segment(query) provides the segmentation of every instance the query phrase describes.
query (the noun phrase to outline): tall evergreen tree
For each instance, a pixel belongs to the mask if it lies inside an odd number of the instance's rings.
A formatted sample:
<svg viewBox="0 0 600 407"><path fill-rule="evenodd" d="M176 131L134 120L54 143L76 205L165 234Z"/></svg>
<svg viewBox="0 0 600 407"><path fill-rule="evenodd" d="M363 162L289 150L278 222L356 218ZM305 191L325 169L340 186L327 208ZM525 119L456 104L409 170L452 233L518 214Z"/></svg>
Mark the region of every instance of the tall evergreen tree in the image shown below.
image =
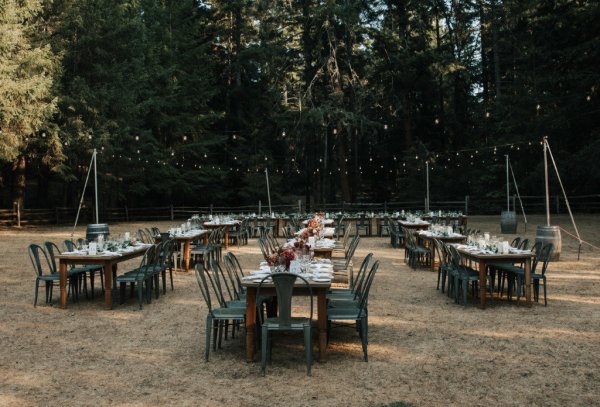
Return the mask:
<svg viewBox="0 0 600 407"><path fill-rule="evenodd" d="M10 166L3 173L8 174L11 180L0 180L13 187L12 201L23 207L26 182L25 174L28 161L37 151L37 158L49 161L49 155L60 156L60 144L55 143L56 133L49 126L49 121L56 108L56 101L53 92L54 81L59 72L56 58L48 44L47 32L41 28L42 3L35 1L13 1L5 0L0 5L0 163Z"/></svg>

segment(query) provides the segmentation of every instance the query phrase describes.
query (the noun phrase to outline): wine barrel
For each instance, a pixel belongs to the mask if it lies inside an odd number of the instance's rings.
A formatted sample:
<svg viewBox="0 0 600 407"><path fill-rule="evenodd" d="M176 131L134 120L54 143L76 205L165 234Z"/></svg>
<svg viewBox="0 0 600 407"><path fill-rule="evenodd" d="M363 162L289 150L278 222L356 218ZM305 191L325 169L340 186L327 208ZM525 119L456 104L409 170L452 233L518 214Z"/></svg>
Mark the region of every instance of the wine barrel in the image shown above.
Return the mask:
<svg viewBox="0 0 600 407"><path fill-rule="evenodd" d="M86 239L89 241L95 240L99 235L103 235L106 241L109 235L109 229L108 224L89 224L87 225L86 234Z"/></svg>
<svg viewBox="0 0 600 407"><path fill-rule="evenodd" d="M561 235L559 227L555 226L543 226L541 225L537 227L536 238L536 242L542 242L543 245L549 243L553 243L553 252L551 258L552 261L558 261L561 253L562 245Z"/></svg>
<svg viewBox="0 0 600 407"><path fill-rule="evenodd" d="M517 234L517 219L515 211L502 211L501 214L500 227L501 225L501 233L506 234Z"/></svg>

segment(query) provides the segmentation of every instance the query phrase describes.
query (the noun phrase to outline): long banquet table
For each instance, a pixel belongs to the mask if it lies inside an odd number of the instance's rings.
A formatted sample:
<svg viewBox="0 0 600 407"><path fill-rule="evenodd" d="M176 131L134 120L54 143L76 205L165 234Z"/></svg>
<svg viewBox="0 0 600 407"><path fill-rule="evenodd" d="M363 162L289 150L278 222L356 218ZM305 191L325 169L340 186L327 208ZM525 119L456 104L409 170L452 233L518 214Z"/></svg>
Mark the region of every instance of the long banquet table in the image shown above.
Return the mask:
<svg viewBox="0 0 600 407"><path fill-rule="evenodd" d="M203 236L208 236L208 231L206 230L197 229L178 235L176 234L171 236L171 238L175 239L179 248L179 245L183 244L183 258L184 270L187 274L189 271L190 256L191 246L191 242L198 239ZM162 236L157 236L156 241L160 240Z"/></svg>
<svg viewBox="0 0 600 407"><path fill-rule="evenodd" d="M313 295L317 297L317 325L318 335L319 361L324 362L326 357L327 335L327 301L326 296L328 291L331 286L331 282L316 282L309 279L308 281ZM246 354L247 362L253 362L255 350L255 333L257 316L256 309L256 294L259 283L254 281L242 281L242 285L246 288ZM274 284L265 282L261 287L261 295L276 295ZM308 291L302 286L300 286L294 289L294 295L309 295Z"/></svg>
<svg viewBox="0 0 600 407"><path fill-rule="evenodd" d="M240 224L240 221L233 221L231 222L223 222L219 223L209 222L204 222L203 226L207 229L217 229L221 227L225 227L224 246L225 250L229 250L229 231L230 227ZM208 235L205 235L205 244L207 244Z"/></svg>
<svg viewBox="0 0 600 407"><path fill-rule="evenodd" d="M525 252L521 251L505 254L488 254L471 250L461 245L457 245L457 250L464 259L474 261L478 263L480 295L480 307L484 309L486 307L487 285L487 267L492 263L523 263L525 274L525 289L526 305L530 307L532 305L531 296L531 265L532 259L535 255L529 251Z"/></svg>
<svg viewBox="0 0 600 407"><path fill-rule="evenodd" d="M64 252L56 256L59 261L60 289L60 305L62 309L66 308L66 299L67 269L68 265L101 265L104 270L105 304L107 309L112 309L113 273L115 278L116 276L118 263L142 256L150 245L146 244L139 244L129 251L119 252L105 252L95 255L90 255L79 253L68 253Z"/></svg>
<svg viewBox="0 0 600 407"><path fill-rule="evenodd" d="M423 241L430 252L431 266L432 271L435 271L435 244L434 239L440 240L445 243L461 243L466 240L466 236L458 234L447 235L447 236L442 235L434 234L428 231L420 230L415 235L417 239Z"/></svg>

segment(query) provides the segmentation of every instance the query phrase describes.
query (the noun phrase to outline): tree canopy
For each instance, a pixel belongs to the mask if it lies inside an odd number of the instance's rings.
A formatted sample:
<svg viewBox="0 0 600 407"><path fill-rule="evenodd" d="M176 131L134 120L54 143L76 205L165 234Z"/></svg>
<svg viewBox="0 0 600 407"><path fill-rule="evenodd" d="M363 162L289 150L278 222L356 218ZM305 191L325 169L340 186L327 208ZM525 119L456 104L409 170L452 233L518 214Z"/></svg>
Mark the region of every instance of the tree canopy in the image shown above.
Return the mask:
<svg viewBox="0 0 600 407"><path fill-rule="evenodd" d="M299 197L316 202L402 200L423 197L425 162L429 166L436 199L450 199L470 195L494 197L503 194L504 154L509 154L523 194L543 193L541 139L548 136L569 193L596 193L600 180L600 117L599 113L600 5L597 1L499 0L371 0L55 0L51 2L2 0L0 6L0 157L3 206L18 200L26 206L76 206L93 149L97 149L103 205L143 206L171 204L243 205L264 198L264 169L270 172L274 201L293 203Z"/></svg>

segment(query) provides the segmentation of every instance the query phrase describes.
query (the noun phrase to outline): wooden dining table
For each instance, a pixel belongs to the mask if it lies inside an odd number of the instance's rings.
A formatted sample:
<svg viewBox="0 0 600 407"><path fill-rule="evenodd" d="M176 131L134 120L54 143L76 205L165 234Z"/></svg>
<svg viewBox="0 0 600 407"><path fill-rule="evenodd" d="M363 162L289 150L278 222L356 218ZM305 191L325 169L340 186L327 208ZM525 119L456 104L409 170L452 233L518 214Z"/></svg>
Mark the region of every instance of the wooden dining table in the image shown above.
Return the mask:
<svg viewBox="0 0 600 407"><path fill-rule="evenodd" d="M120 253L105 252L94 255L67 253L63 253L56 255L56 259L59 260L60 292L60 308L66 308L66 301L67 295L66 290L68 265L98 265L103 267L104 271L105 305L107 309L112 309L112 289L116 288L116 283L117 267L118 263L126 261L144 255L150 244L141 244L133 247L133 250Z"/></svg>
<svg viewBox="0 0 600 407"><path fill-rule="evenodd" d="M421 222L414 222L403 220L399 220L398 223L401 227L408 229L417 230L427 230L432 225L430 224L432 223L423 221Z"/></svg>
<svg viewBox="0 0 600 407"><path fill-rule="evenodd" d="M176 239L178 249L183 243L183 258L184 270L187 274L189 272L190 256L191 246L191 242L199 239L204 236L208 236L208 230L197 229L178 235L176 234L171 236L171 238ZM157 241L161 239L161 236L157 236L156 239Z"/></svg>
<svg viewBox="0 0 600 407"><path fill-rule="evenodd" d="M487 254L471 250L457 245L457 249L463 259L470 260L478 263L480 295L480 308L485 309L486 305L487 291L487 267L493 263L505 263L509 264L520 263L524 263L525 285L525 291L526 305L532 307L531 290L531 267L532 259L536 256L530 252L516 252L505 254Z"/></svg>
<svg viewBox="0 0 600 407"><path fill-rule="evenodd" d="M308 281L312 295L317 297L317 325L318 337L319 361L324 362L326 358L327 336L327 293L331 286L331 282L316 282L309 279ZM255 337L257 318L256 295L259 283L255 281L242 281L242 285L246 288L246 356L247 362L254 362L256 338ZM261 296L275 296L276 292L274 284L265 282L261 286L260 292ZM294 287L293 295L297 295L306 296L311 295L303 283L297 283L297 287Z"/></svg>
<svg viewBox="0 0 600 407"><path fill-rule="evenodd" d="M417 239L423 242L430 252L431 266L432 271L435 271L435 256L436 255L434 238L447 244L456 243L462 243L466 240L466 236L458 234L446 235L447 236L442 235L434 234L428 231L418 231L415 235Z"/></svg>
<svg viewBox="0 0 600 407"><path fill-rule="evenodd" d="M206 229L217 229L221 227L225 227L224 244L224 246L225 250L229 250L229 231L230 227L239 225L241 223L238 221L235 221L231 222L222 222L220 223L206 222L203 224ZM207 244L208 235L206 235L205 240L205 244Z"/></svg>

